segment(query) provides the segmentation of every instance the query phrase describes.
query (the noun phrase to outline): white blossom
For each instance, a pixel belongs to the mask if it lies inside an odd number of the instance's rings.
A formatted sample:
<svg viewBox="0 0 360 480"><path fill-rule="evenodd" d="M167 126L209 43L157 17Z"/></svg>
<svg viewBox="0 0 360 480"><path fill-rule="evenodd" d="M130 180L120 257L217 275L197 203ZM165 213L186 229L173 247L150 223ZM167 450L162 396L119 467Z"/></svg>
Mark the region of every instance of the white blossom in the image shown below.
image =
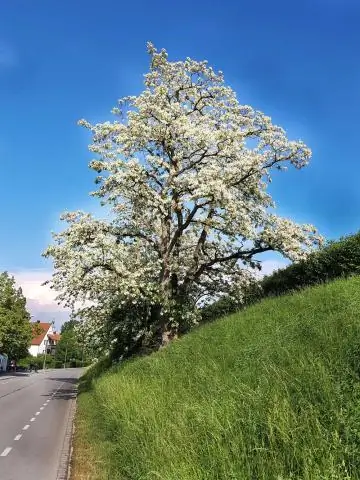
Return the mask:
<svg viewBox="0 0 360 480"><path fill-rule="evenodd" d="M55 241L44 254L53 258L55 271L52 281L53 288L59 291L59 300L73 307L80 301L93 301L93 312L105 322L108 313L114 305L141 302L163 306L160 315L164 322L174 323L171 312L180 307L182 318L191 318L192 307L202 296L227 291L230 285L248 281L248 266L257 268L257 254L274 249L292 260L301 259L322 240L312 225L300 225L274 214L275 205L267 189L273 173L290 165L298 169L307 165L312 151L301 141L289 141L284 130L273 124L269 117L247 105L241 105L232 89L225 84L223 74L215 72L205 61L199 62L188 58L184 61L170 62L166 50L157 51L152 44L147 44L151 60L150 71L144 77L145 89L140 95L122 98L113 111L118 118L114 121L93 125L83 119L79 123L91 131L93 140L89 150L97 156L89 165L98 175L96 181L98 188L91 194L113 209L114 219L102 221L82 212L66 213L62 218L68 225L66 230L53 236ZM95 321L92 331L101 329Z"/></svg>

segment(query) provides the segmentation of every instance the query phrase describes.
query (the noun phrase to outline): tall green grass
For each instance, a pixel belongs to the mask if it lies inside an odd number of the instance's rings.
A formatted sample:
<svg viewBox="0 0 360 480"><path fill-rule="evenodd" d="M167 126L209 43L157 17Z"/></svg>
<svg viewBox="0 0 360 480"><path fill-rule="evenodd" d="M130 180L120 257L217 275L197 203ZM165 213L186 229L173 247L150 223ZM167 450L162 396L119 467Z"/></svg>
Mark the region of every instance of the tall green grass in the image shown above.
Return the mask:
<svg viewBox="0 0 360 480"><path fill-rule="evenodd" d="M87 383L89 388L79 396L73 478L97 480L156 480L277 479L338 480L360 479L360 277L355 277L302 291L294 295L266 300L239 313L200 328L153 355L132 360Z"/></svg>

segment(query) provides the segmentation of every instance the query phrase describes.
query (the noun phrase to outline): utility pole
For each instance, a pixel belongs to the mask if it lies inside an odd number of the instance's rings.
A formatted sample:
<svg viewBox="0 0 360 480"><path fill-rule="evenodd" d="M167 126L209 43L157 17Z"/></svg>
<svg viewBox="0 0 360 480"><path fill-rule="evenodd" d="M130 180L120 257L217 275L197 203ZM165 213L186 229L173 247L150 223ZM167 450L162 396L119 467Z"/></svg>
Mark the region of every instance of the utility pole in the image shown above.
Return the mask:
<svg viewBox="0 0 360 480"><path fill-rule="evenodd" d="M68 347L66 344L65 360L64 365L64 370L66 367L67 353Z"/></svg>
<svg viewBox="0 0 360 480"><path fill-rule="evenodd" d="M47 347L47 340L45 340L45 352L43 366L43 372L45 372L46 364Z"/></svg>

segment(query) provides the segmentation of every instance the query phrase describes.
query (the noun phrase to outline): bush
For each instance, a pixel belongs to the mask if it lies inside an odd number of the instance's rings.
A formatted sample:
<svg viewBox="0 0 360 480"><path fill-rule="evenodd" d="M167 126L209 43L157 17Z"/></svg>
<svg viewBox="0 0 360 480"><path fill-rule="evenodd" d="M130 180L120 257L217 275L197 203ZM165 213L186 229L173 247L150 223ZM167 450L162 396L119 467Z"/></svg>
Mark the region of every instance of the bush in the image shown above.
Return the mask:
<svg viewBox="0 0 360 480"><path fill-rule="evenodd" d="M43 354L41 355L36 356L38 357L27 357L27 365L29 368L31 363L33 365L38 369L43 369L45 355ZM55 368L55 359L51 355L47 355L46 358L45 368Z"/></svg>
<svg viewBox="0 0 360 480"><path fill-rule="evenodd" d="M346 277L360 273L360 231L359 233L342 238L338 241L330 241L320 250L311 254L306 260L289 265L287 268L279 270L271 275L264 278L262 282L263 295L264 297L283 294L291 291L295 291L305 287L330 281L337 278Z"/></svg>
<svg viewBox="0 0 360 480"><path fill-rule="evenodd" d="M32 356L28 356L23 358L17 361L17 365L18 367L29 368L30 364L33 362L33 358Z"/></svg>
<svg viewBox="0 0 360 480"><path fill-rule="evenodd" d="M247 306L251 305L258 301L262 298L262 291L261 286L259 282L255 282L250 285L244 293L243 291L244 296L242 302L230 296L225 296L221 298L217 301L201 309L201 323L207 323L216 319L236 312Z"/></svg>
<svg viewBox="0 0 360 480"><path fill-rule="evenodd" d="M224 297L210 305L202 309L202 322L205 323L235 312L263 298L270 296L277 296L290 292L299 290L308 286L324 283L337 278L360 274L360 231L357 234L346 236L337 241L330 241L323 247L319 250L313 253L305 260L292 264L285 268L275 272L269 276L265 276L264 279L247 291L243 303L237 302L230 297Z"/></svg>

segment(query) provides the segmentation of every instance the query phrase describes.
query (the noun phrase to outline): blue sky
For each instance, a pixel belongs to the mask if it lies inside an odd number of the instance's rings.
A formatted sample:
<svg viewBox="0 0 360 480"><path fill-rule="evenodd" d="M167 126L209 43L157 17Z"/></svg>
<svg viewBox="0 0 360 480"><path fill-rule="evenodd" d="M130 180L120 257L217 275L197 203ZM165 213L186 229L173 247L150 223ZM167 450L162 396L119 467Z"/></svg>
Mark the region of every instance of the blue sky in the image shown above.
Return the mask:
<svg viewBox="0 0 360 480"><path fill-rule="evenodd" d="M42 277L50 268L39 256L50 240L50 230L58 228L58 215L65 209L89 209L94 207L87 197L94 176L86 168L91 157L87 150L88 134L75 124L80 117L95 122L111 119L110 110L121 96L138 93L142 87L142 75L149 69L145 43L150 39L158 48L166 47L172 60L187 57L206 59L216 68L223 70L226 79L237 92L240 101L262 110L287 130L291 137L303 139L313 150L313 159L308 169L283 174L275 180L272 190L280 212L297 220L315 224L325 236L333 238L359 230L360 193L359 184L358 135L360 103L360 4L357 0L235 1L210 2L202 0L135 2L79 0L2 0L0 6L0 160L1 164L0 213L0 270L16 271L21 279Z"/></svg>

